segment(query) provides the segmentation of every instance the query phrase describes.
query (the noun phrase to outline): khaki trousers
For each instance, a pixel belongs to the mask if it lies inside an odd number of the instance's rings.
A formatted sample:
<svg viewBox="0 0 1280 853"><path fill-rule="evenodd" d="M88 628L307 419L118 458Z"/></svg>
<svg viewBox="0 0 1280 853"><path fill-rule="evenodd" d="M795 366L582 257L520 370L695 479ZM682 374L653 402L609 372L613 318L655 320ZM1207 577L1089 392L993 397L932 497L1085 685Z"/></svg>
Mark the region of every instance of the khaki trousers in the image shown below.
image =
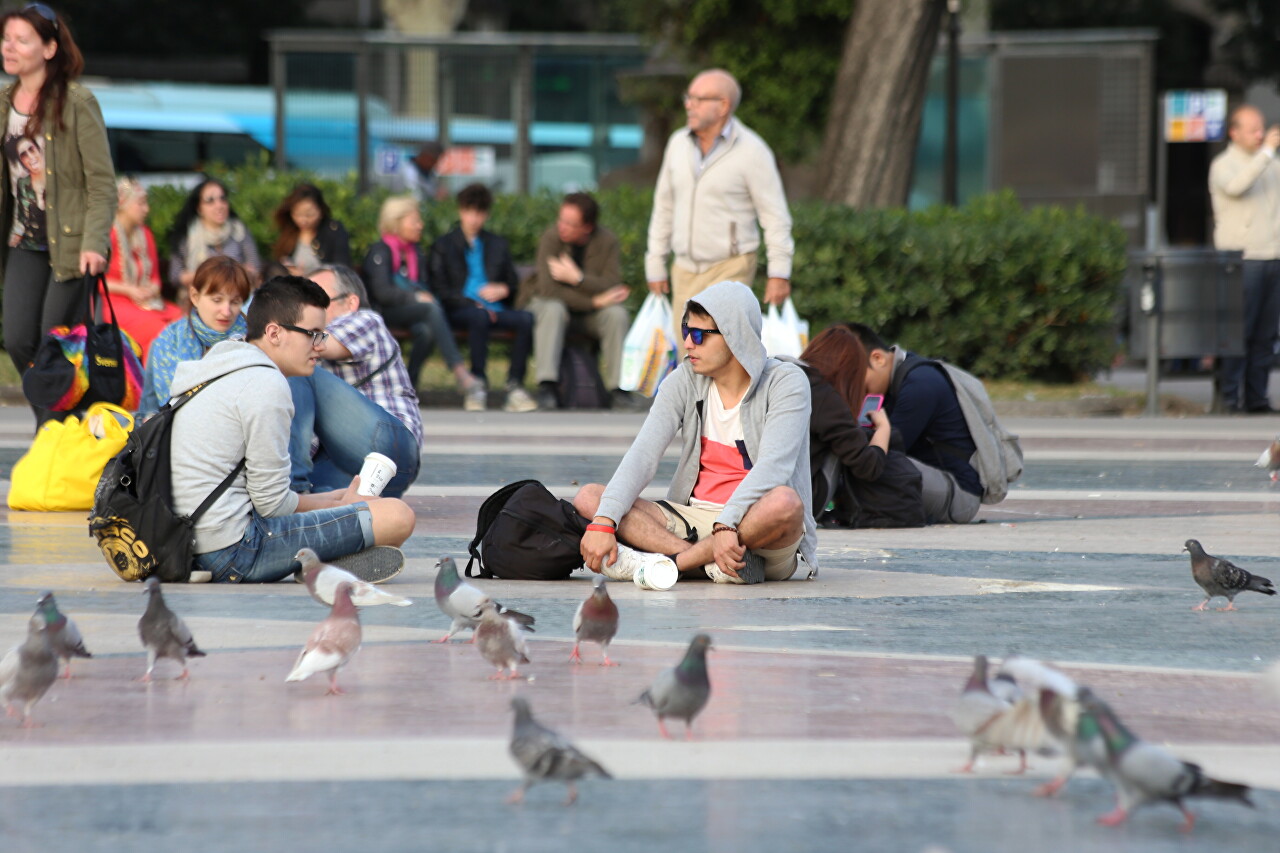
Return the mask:
<svg viewBox="0 0 1280 853"><path fill-rule="evenodd" d="M606 390L612 391L618 388L623 344L630 325L630 317L624 305L616 304L585 314L570 312L565 303L557 299L534 297L525 308L534 315L534 353L536 382L558 382L561 356L567 331L571 330L599 341L601 361L600 371Z"/></svg>
<svg viewBox="0 0 1280 853"><path fill-rule="evenodd" d="M682 321L686 302L711 285L727 280L739 281L750 287L755 274L757 253L751 252L730 258L715 265L700 273L696 273L683 268L673 262L671 269L671 287L673 318L675 326L675 335L678 341L680 337L680 325Z"/></svg>

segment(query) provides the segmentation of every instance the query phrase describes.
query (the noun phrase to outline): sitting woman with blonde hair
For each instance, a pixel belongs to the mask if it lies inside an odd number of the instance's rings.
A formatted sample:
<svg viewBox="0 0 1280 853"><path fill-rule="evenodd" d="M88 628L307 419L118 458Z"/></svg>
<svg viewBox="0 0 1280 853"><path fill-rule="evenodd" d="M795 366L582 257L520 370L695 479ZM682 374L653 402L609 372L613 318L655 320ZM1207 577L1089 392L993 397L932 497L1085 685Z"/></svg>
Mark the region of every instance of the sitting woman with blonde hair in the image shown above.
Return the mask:
<svg viewBox="0 0 1280 853"><path fill-rule="evenodd" d="M153 234L146 224L149 208L146 189L134 179L124 178L117 182L117 211L110 233L110 262L105 275L113 310L120 326L141 346L144 362L152 342L166 326L183 316L182 309L160 298L161 283L157 251Z"/></svg>

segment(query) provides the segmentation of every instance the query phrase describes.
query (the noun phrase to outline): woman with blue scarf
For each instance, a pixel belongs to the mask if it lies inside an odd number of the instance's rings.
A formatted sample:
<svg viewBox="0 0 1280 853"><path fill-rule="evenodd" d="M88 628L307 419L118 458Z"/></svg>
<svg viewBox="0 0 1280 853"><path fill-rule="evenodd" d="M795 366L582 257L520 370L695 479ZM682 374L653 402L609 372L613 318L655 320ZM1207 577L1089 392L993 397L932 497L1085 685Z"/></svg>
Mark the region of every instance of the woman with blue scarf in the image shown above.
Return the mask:
<svg viewBox="0 0 1280 853"><path fill-rule="evenodd" d="M197 268L190 289L191 310L187 316L168 325L152 343L146 364L143 393L138 415L145 418L153 414L170 398L170 388L177 365L181 362L201 359L213 345L224 340L244 337L247 328L241 309L250 296L252 283L249 271L240 263L226 256L209 257Z"/></svg>

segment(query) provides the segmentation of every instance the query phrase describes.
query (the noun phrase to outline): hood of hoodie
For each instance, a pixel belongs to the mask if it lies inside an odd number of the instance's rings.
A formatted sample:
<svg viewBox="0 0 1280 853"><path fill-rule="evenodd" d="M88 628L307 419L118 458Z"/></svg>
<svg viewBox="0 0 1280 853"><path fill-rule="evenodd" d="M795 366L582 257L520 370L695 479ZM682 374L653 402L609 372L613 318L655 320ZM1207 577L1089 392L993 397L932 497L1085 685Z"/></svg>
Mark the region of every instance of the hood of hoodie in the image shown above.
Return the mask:
<svg viewBox="0 0 1280 853"><path fill-rule="evenodd" d="M241 368L253 366L260 366L277 369L273 361L256 345L244 341L228 340L214 344L202 359L182 362L176 368L170 390L170 396L179 395L202 383Z"/></svg>
<svg viewBox="0 0 1280 853"><path fill-rule="evenodd" d="M762 375L767 356L761 339L762 317L759 301L751 289L743 283L735 281L723 281L711 286L694 296L691 300L698 303L716 323L730 351L751 377L751 384L748 395L754 390Z"/></svg>

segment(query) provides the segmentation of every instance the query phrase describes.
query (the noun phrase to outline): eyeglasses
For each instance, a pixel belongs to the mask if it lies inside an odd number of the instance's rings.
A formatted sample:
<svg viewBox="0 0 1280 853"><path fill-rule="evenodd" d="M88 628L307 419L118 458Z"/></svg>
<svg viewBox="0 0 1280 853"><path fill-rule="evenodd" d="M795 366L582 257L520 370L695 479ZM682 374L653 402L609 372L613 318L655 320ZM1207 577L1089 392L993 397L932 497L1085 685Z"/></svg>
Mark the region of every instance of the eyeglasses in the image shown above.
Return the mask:
<svg viewBox="0 0 1280 853"><path fill-rule="evenodd" d="M329 336L328 332L324 330L310 329L306 329L290 324L285 324L281 323L280 326L287 330L304 334L310 336L312 340L311 344L312 348L319 348L325 343Z"/></svg>
<svg viewBox="0 0 1280 853"><path fill-rule="evenodd" d="M682 99L684 103L695 102L721 101L726 99L722 96L696 96L687 91L682 94Z"/></svg>
<svg viewBox="0 0 1280 853"><path fill-rule="evenodd" d="M682 339L686 338L690 338L695 346L701 346L704 342L706 335L722 335L722 331L715 329L706 329L691 327L686 324L681 324Z"/></svg>
<svg viewBox="0 0 1280 853"><path fill-rule="evenodd" d="M53 25L55 32L58 28L58 21L56 12L48 6L42 3L31 3L22 8L22 12L32 11L45 19Z"/></svg>
<svg viewBox="0 0 1280 853"><path fill-rule="evenodd" d="M201 202L207 204L212 204L220 202L224 202L228 199L225 194L212 196L204 196L201 198Z"/></svg>

